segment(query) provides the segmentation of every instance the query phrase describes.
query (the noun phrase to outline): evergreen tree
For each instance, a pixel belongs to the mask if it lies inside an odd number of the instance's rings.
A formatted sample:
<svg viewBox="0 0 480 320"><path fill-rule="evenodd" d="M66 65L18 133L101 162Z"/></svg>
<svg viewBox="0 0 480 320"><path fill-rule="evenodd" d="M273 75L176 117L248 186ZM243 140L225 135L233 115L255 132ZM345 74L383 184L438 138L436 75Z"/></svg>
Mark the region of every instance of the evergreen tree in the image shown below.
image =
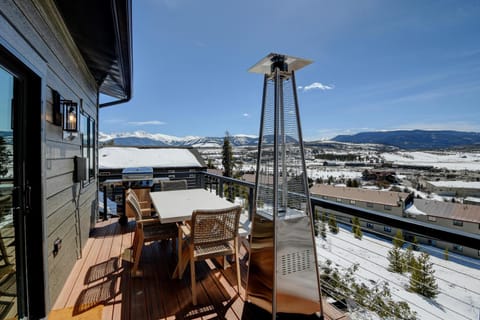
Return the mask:
<svg viewBox="0 0 480 320"><path fill-rule="evenodd" d="M321 221L325 223L327 223L327 216L326 212L323 212L321 217Z"/></svg>
<svg viewBox="0 0 480 320"><path fill-rule="evenodd" d="M449 260L449 252L447 246L444 251L444 258L445 260Z"/></svg>
<svg viewBox="0 0 480 320"><path fill-rule="evenodd" d="M418 241L417 237L415 235L412 242L412 245L411 246L414 251L418 251L419 250Z"/></svg>
<svg viewBox="0 0 480 320"><path fill-rule="evenodd" d="M361 240L363 236L363 233L360 227L358 226L356 229L354 234L355 238L359 239Z"/></svg>
<svg viewBox="0 0 480 320"><path fill-rule="evenodd" d="M352 187L352 179L350 178L348 178L346 182L346 186L348 187Z"/></svg>
<svg viewBox="0 0 480 320"><path fill-rule="evenodd" d="M232 177L233 175L234 162L233 155L232 147L230 143L230 139L229 132L227 131L224 138L222 150L222 164L224 169L223 172L223 176L228 177Z"/></svg>
<svg viewBox="0 0 480 320"><path fill-rule="evenodd" d="M207 161L207 168L210 169L214 169L215 167L213 163L212 159L209 158Z"/></svg>
<svg viewBox="0 0 480 320"><path fill-rule="evenodd" d="M405 266L404 270L408 272L412 272L413 269L416 268L416 261L414 253L413 255L413 250L412 246L409 246L406 251L404 255L404 260Z"/></svg>
<svg viewBox="0 0 480 320"><path fill-rule="evenodd" d="M320 235L324 241L327 237L326 228L326 224L322 221L320 223Z"/></svg>
<svg viewBox="0 0 480 320"><path fill-rule="evenodd" d="M8 173L9 161L10 163L9 156L9 152L8 152L5 140L3 137L0 137L0 177L4 176Z"/></svg>
<svg viewBox="0 0 480 320"><path fill-rule="evenodd" d="M352 182L352 187L357 188L359 187L359 182L355 179L353 179Z"/></svg>
<svg viewBox="0 0 480 320"><path fill-rule="evenodd" d="M352 231L354 235L355 238L360 239L361 239L363 235L360 224L359 218L355 216L352 220Z"/></svg>
<svg viewBox="0 0 480 320"><path fill-rule="evenodd" d="M389 250L387 258L389 262L389 266L388 269L389 271L402 274L405 270L405 262L401 249L397 247L395 247L390 250Z"/></svg>
<svg viewBox="0 0 480 320"><path fill-rule="evenodd" d="M225 134L222 150L222 164L224 169L223 172L223 176L228 177L233 177L234 160L233 155L232 147L230 143L230 138L228 130ZM233 189L230 184L226 184L226 198L231 201L235 200L234 199L234 193Z"/></svg>
<svg viewBox="0 0 480 320"><path fill-rule="evenodd" d="M334 181L334 180L333 176L329 176L327 181L328 185L331 185Z"/></svg>
<svg viewBox="0 0 480 320"><path fill-rule="evenodd" d="M316 238L319 234L320 230L319 231L320 227L320 224L321 222L314 220L314 234Z"/></svg>
<svg viewBox="0 0 480 320"><path fill-rule="evenodd" d="M339 228L337 224L335 215L331 214L328 223L330 231L335 234L337 234L339 232Z"/></svg>
<svg viewBox="0 0 480 320"><path fill-rule="evenodd" d="M394 237L392 241L393 245L397 248L401 248L405 242L404 239L402 230L398 229L397 230L396 235Z"/></svg>
<svg viewBox="0 0 480 320"><path fill-rule="evenodd" d="M433 264L430 260L430 257L428 253L422 252L417 260L417 266L412 271L410 282L410 290L417 293L422 295L428 298L435 298L438 294L438 286L434 275Z"/></svg>

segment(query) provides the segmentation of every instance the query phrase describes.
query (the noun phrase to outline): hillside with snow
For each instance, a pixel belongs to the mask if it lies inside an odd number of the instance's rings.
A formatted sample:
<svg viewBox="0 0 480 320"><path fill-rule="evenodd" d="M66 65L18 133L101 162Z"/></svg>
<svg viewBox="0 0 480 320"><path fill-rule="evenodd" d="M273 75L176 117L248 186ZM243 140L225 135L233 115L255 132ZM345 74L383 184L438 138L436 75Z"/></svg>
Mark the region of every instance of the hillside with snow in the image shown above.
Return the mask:
<svg viewBox="0 0 480 320"><path fill-rule="evenodd" d="M456 152L445 152L439 153L439 152L400 151L396 152L381 153L381 157L386 161L392 162L395 164L420 165L427 166L432 166L438 168L445 168L451 170L480 170L480 153Z"/></svg>
<svg viewBox="0 0 480 320"><path fill-rule="evenodd" d="M344 270L356 263L360 265L355 275L358 282L364 283L368 286L383 282L388 282L394 300L408 302L411 309L417 313L417 319L426 320L463 320L467 319L476 320L480 318L480 260L456 255L456 261L461 263L443 260L443 251L423 245L421 249L431 253L430 261L434 263L435 276L440 293L435 299L429 299L408 290L409 284L409 273L399 274L388 271L388 252L392 247L392 243L373 236L365 236L360 240L355 238L350 231L341 228L338 234L327 233L327 240L317 239L317 253L320 264L324 264L327 259L340 269ZM452 261L455 255L449 253ZM467 266L473 264L476 268ZM420 252L414 252L416 256Z"/></svg>

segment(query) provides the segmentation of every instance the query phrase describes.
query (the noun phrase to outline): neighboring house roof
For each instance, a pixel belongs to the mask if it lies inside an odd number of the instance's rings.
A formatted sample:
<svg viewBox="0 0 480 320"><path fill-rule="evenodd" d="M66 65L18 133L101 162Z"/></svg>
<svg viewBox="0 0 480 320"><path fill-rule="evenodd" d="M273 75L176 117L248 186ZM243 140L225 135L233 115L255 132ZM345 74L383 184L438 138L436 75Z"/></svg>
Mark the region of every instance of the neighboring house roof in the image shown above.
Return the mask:
<svg viewBox="0 0 480 320"><path fill-rule="evenodd" d="M203 161L194 148L147 148L125 147L104 147L99 149L99 169L121 169L131 167L173 168L184 167L197 167L202 168L206 166Z"/></svg>
<svg viewBox="0 0 480 320"><path fill-rule="evenodd" d="M311 194L351 200L394 206L399 206L398 201L404 201L409 195L409 193L388 191L372 190L368 189L345 187L336 187L331 185L321 184L317 184L310 188Z"/></svg>
<svg viewBox="0 0 480 320"><path fill-rule="evenodd" d="M418 199L414 199L414 204L417 209L426 214L430 216L477 223L480 223L480 206L476 205L472 205L432 200Z"/></svg>
<svg viewBox="0 0 480 320"><path fill-rule="evenodd" d="M89 0L76 1L66 0L55 0L55 3L87 65L98 84L101 93L123 100L129 100L131 96L132 86L132 11L131 0L111 0L107 1Z"/></svg>
<svg viewBox="0 0 480 320"><path fill-rule="evenodd" d="M436 187L456 188L475 189L480 189L480 182L454 181L426 181L430 184Z"/></svg>
<svg viewBox="0 0 480 320"><path fill-rule="evenodd" d="M480 198L476 197L467 197L463 200L466 201L467 201L480 204Z"/></svg>

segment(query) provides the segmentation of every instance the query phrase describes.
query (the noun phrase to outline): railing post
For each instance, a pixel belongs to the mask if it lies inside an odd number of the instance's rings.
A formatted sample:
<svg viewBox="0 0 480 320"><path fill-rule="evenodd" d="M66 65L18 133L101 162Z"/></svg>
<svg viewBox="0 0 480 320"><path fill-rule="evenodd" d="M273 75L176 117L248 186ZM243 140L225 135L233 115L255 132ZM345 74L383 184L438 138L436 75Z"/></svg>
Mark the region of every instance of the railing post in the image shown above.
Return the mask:
<svg viewBox="0 0 480 320"><path fill-rule="evenodd" d="M205 174L200 174L200 186L202 189L206 189L205 178L206 180Z"/></svg>
<svg viewBox="0 0 480 320"><path fill-rule="evenodd" d="M248 202L249 206L248 213L249 219L251 222L253 217L253 213L254 195L254 187L249 187L249 191Z"/></svg>
<svg viewBox="0 0 480 320"><path fill-rule="evenodd" d="M222 199L224 195L223 192L224 194L223 190L224 192L223 188L224 190L223 185L223 180L221 179L219 179L218 188L218 194Z"/></svg>
<svg viewBox="0 0 480 320"><path fill-rule="evenodd" d="M108 185L104 184L103 189L103 219L104 221L108 220L108 212L107 214L108 208L107 186Z"/></svg>

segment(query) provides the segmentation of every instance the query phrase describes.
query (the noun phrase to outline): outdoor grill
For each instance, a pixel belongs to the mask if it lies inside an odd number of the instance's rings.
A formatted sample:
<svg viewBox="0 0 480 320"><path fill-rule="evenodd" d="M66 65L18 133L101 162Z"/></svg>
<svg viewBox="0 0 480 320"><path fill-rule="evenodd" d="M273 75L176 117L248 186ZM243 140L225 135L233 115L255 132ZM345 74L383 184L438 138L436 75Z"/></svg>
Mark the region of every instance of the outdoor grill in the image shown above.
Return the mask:
<svg viewBox="0 0 480 320"><path fill-rule="evenodd" d="M151 188L153 185L153 167L129 167L131 168L126 168L122 170L122 183L125 188Z"/></svg>

